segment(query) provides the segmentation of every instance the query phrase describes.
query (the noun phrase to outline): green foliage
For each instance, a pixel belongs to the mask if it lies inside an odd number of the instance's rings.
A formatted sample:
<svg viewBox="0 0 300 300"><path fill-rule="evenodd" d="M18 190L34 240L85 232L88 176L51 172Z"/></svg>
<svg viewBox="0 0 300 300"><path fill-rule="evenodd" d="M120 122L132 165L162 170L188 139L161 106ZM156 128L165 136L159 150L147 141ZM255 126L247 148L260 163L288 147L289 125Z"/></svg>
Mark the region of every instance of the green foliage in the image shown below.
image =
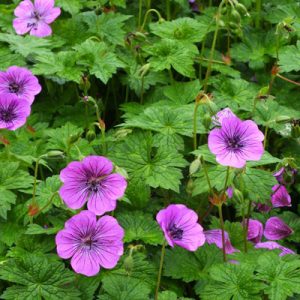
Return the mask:
<svg viewBox="0 0 300 300"><path fill-rule="evenodd" d="M280 71L283 72L299 71L300 69L299 58L300 60L300 43L298 40L297 45L289 45L282 48L279 53L279 61Z"/></svg>
<svg viewBox="0 0 300 300"><path fill-rule="evenodd" d="M161 187L166 189L170 189L175 191L179 191L179 185L182 174L180 168L184 167L186 163L182 156L176 151L172 151L166 147L161 146L157 147L154 144L153 136L148 132L143 133L141 132L137 132L127 137L125 141L115 145L110 155L116 164L126 169L126 170L132 178L143 179L149 185L154 188ZM128 158L124 160L124 156Z"/></svg>
<svg viewBox="0 0 300 300"><path fill-rule="evenodd" d="M74 274L68 270L66 270L61 262L52 261L46 257L35 254L28 254L18 261L11 259L1 265L0 276L1 280L6 280L15 284L8 288L6 290L2 296L3 299L19 299L17 300L26 299L42 299L57 300L62 298L67 299L80 299L80 293L74 286L70 285L74 280Z"/></svg>
<svg viewBox="0 0 300 300"><path fill-rule="evenodd" d="M163 239L161 231L157 224L153 219L151 215L136 211L137 212L132 212L124 214L118 215L118 220L125 231L125 235L124 240L126 242L139 241L143 241L144 243L153 245L162 244Z"/></svg>

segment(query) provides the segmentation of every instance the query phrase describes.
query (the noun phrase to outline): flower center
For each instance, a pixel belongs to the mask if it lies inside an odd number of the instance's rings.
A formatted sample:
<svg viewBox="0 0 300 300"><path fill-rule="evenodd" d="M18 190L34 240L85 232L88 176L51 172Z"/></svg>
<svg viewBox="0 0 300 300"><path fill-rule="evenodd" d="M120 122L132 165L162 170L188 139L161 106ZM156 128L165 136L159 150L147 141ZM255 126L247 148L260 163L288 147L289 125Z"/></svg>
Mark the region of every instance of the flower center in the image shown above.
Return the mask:
<svg viewBox="0 0 300 300"><path fill-rule="evenodd" d="M183 235L183 230L179 228L174 224L170 226L168 231L170 236L173 238L171 239L181 240Z"/></svg>
<svg viewBox="0 0 300 300"><path fill-rule="evenodd" d="M82 246L85 248L91 249L93 244L93 240L91 236L88 236L82 239Z"/></svg>
<svg viewBox="0 0 300 300"><path fill-rule="evenodd" d="M235 150L239 149L243 147L243 144L241 142L240 137L236 136L232 137L227 139L228 148L233 149L231 150Z"/></svg>
<svg viewBox="0 0 300 300"><path fill-rule="evenodd" d="M11 93L15 93L17 94L20 90L20 86L16 83L10 83L9 86L9 90Z"/></svg>
<svg viewBox="0 0 300 300"><path fill-rule="evenodd" d="M0 108L0 119L5 122L8 123L8 122L12 122L17 116L15 112L13 107L10 107L6 108Z"/></svg>
<svg viewBox="0 0 300 300"><path fill-rule="evenodd" d="M101 187L101 182L105 177L106 176L94 177L96 176L91 176L87 181L86 183L88 191L90 192L94 192L97 193Z"/></svg>
<svg viewBox="0 0 300 300"><path fill-rule="evenodd" d="M41 15L36 11L34 11L31 15L31 19L33 19L33 22L30 23L29 21L27 24L27 28L36 28L34 29L38 28L36 26L39 21L40 21L41 17Z"/></svg>

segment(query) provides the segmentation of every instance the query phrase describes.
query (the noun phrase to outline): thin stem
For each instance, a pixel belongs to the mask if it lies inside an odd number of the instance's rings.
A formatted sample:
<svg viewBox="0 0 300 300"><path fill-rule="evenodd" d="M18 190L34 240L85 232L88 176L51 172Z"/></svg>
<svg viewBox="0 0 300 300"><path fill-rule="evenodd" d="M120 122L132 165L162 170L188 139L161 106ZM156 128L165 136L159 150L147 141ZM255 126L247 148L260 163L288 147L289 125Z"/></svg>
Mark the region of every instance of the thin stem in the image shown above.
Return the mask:
<svg viewBox="0 0 300 300"><path fill-rule="evenodd" d="M141 91L140 100L140 104L143 104L144 100L143 102L144 98L144 76L142 76L141 81Z"/></svg>
<svg viewBox="0 0 300 300"><path fill-rule="evenodd" d="M258 30L260 26L261 7L262 5L262 0L256 0L256 14L257 12L256 18L255 25Z"/></svg>
<svg viewBox="0 0 300 300"><path fill-rule="evenodd" d="M219 21L221 13L221 10L224 4L224 1L222 0L219 6L216 18L216 26L215 30L212 44L210 54L210 59L208 65L204 83L204 93L206 93L208 84L208 82L211 72L212 62L216 45L217 38L219 29Z"/></svg>
<svg viewBox="0 0 300 300"><path fill-rule="evenodd" d="M138 22L138 28L140 28L142 20L142 14L143 0L139 0L139 7Z"/></svg>
<svg viewBox="0 0 300 300"><path fill-rule="evenodd" d="M264 149L266 149L267 143L267 139L268 131L269 127L267 126L265 127L264 136Z"/></svg>
<svg viewBox="0 0 300 300"><path fill-rule="evenodd" d="M170 0L166 0L166 11L167 21L170 21L171 17L170 8Z"/></svg>
<svg viewBox="0 0 300 300"><path fill-rule="evenodd" d="M248 248L247 239L248 233L249 223L250 215L251 211L252 201L249 200L248 207L248 209L246 219L247 220L246 223L245 233L244 240L244 249L247 254Z"/></svg>
<svg viewBox="0 0 300 300"><path fill-rule="evenodd" d="M214 206L212 203L210 203L208 208L204 213L204 214L199 217L199 223L202 224L205 218L209 215L212 210Z"/></svg>
<svg viewBox="0 0 300 300"><path fill-rule="evenodd" d="M162 271L163 267L163 263L165 254L166 241L164 241L162 246L161 253L159 269L156 288L155 294L155 298L153 299L158 300L158 295L160 286Z"/></svg>
<svg viewBox="0 0 300 300"><path fill-rule="evenodd" d="M195 103L193 117L193 145L195 151L197 148L197 112L199 104L198 104L196 100Z"/></svg>
<svg viewBox="0 0 300 300"><path fill-rule="evenodd" d="M224 181L224 186L222 194L222 197L224 195L226 190L229 177L230 169L230 167L227 167L226 174L225 183Z"/></svg>
<svg viewBox="0 0 300 300"><path fill-rule="evenodd" d="M39 162L39 157L36 161L35 165L34 174L33 192L32 195L32 205L36 204L36 198L35 200L36 195L37 179L38 174Z"/></svg>
<svg viewBox="0 0 300 300"><path fill-rule="evenodd" d="M155 15L157 15L159 20L163 19L162 18L160 12L155 9L149 9L146 13L144 17L144 20L140 30L141 32L143 31L146 24L147 19L149 14L153 12L157 14Z"/></svg>
<svg viewBox="0 0 300 300"><path fill-rule="evenodd" d="M300 83L287 78L279 74L276 75L276 76L282 79L283 80L284 80L290 83L294 84L298 86L300 86Z"/></svg>
<svg viewBox="0 0 300 300"><path fill-rule="evenodd" d="M54 198L54 197L58 195L58 192L54 192L51 196L47 203L39 210L38 214L35 215L35 217L39 216L41 212L45 210L52 202Z"/></svg>
<svg viewBox="0 0 300 300"><path fill-rule="evenodd" d="M225 65L226 65L225 62L217 60L211 60L203 57L199 57L199 61L201 62L202 61L208 61L209 62L210 61L214 63Z"/></svg>
<svg viewBox="0 0 300 300"><path fill-rule="evenodd" d="M222 231L222 245L223 257L223 261L225 262L227 261L226 257L225 240L225 236L224 223L222 209L222 204L220 205L218 205L219 216L221 229Z"/></svg>

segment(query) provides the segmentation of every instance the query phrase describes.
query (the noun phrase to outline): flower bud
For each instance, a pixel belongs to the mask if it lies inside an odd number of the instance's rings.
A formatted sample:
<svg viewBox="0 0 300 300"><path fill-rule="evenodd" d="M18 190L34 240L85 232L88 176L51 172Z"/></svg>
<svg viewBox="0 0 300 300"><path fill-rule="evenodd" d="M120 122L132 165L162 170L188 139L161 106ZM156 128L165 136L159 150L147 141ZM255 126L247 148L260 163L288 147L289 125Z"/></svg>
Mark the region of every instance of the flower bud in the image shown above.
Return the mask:
<svg viewBox="0 0 300 300"><path fill-rule="evenodd" d="M35 216L39 211L39 206L36 204L30 204L28 208L28 215L31 217Z"/></svg>
<svg viewBox="0 0 300 300"><path fill-rule="evenodd" d="M46 157L51 158L61 156L65 155L64 154L62 151L54 150L53 151L49 151L46 155Z"/></svg>
<svg viewBox="0 0 300 300"><path fill-rule="evenodd" d="M192 175L196 173L200 168L201 164L200 158L199 157L197 158L190 164L189 169L189 174Z"/></svg>
<svg viewBox="0 0 300 300"><path fill-rule="evenodd" d="M186 190L186 192L190 195L192 194L194 187L194 182L192 178L190 178L187 183Z"/></svg>
<svg viewBox="0 0 300 300"><path fill-rule="evenodd" d="M232 9L230 16L232 20L238 23L240 23L241 19L241 17L238 11L234 9Z"/></svg>
<svg viewBox="0 0 300 300"><path fill-rule="evenodd" d="M77 142L81 135L81 133L77 133L79 134L70 135L69 139L68 140L69 145L70 144L75 144L73 143Z"/></svg>
<svg viewBox="0 0 300 300"><path fill-rule="evenodd" d="M205 114L202 120L202 122L204 126L208 131L212 123L212 116L211 118L210 114Z"/></svg>
<svg viewBox="0 0 300 300"><path fill-rule="evenodd" d="M247 15L249 15L247 9L243 4L239 3L237 3L236 5L235 3L235 8L243 15L249 16Z"/></svg>
<svg viewBox="0 0 300 300"><path fill-rule="evenodd" d="M91 142L96 138L96 134L94 130L93 129L89 129L87 133L86 134L86 139L89 141L87 142Z"/></svg>
<svg viewBox="0 0 300 300"><path fill-rule="evenodd" d="M132 255L127 256L124 260L124 267L127 273L130 274L133 269L134 263Z"/></svg>

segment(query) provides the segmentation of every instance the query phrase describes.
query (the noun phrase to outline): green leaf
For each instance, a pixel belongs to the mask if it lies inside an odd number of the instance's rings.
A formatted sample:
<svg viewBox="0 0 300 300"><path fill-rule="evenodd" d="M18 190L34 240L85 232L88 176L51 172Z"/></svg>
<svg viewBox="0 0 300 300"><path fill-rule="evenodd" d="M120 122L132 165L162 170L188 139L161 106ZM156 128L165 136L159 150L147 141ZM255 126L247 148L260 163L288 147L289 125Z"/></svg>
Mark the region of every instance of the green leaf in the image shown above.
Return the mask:
<svg viewBox="0 0 300 300"><path fill-rule="evenodd" d="M157 223L153 219L152 215L143 213L144 212L136 211L135 212L125 213L119 214L117 217L120 224L125 230L125 234L124 241L127 242L138 241L142 241L147 244L155 245L162 244L163 240L163 236L161 231Z"/></svg>
<svg viewBox="0 0 300 300"><path fill-rule="evenodd" d="M103 288L107 294L100 295L98 299L100 300L104 299L105 300L136 300L147 299L149 298L150 288L146 285L142 283L137 279L129 277L108 276L102 280L103 284Z"/></svg>
<svg viewBox="0 0 300 300"><path fill-rule="evenodd" d="M198 50L196 46L169 39L164 39L151 46L145 47L146 52L152 56L149 59L150 66L156 71L171 70L171 67L175 69L179 73L187 77L194 78L195 74L195 71L193 66L195 57L198 53Z"/></svg>
<svg viewBox="0 0 300 300"><path fill-rule="evenodd" d="M77 59L75 51L61 51L56 54L52 53L46 54L39 54L36 58L37 62L32 69L33 73L37 75L56 76L66 81L73 81L79 83L83 72L83 68L76 65Z"/></svg>
<svg viewBox="0 0 300 300"><path fill-rule="evenodd" d="M28 35L24 37L19 35L8 34L0 33L0 41L3 42L8 43L11 50L25 57L29 56L30 54L35 55L47 55L51 54L51 45L52 47L50 40L46 39L42 39L34 36Z"/></svg>
<svg viewBox="0 0 300 300"><path fill-rule="evenodd" d="M209 272L210 277L208 284L206 284L202 293L201 294L201 299L206 300L210 299L221 300L260 300L262 296L258 293L262 287L262 284L256 280L253 273L254 271L252 266L242 264L238 265L229 263L225 264L213 265Z"/></svg>
<svg viewBox="0 0 300 300"><path fill-rule="evenodd" d="M300 261L298 257L294 257L288 256L283 258L278 256L276 253L269 252L260 256L258 260L257 277L265 282L268 286L263 291L269 296L270 300L282 300L286 299L294 294L300 294Z"/></svg>
<svg viewBox="0 0 300 300"><path fill-rule="evenodd" d="M283 72L300 71L300 40L299 42L298 40L297 45L289 45L284 47L280 49L279 54L279 63L280 71Z"/></svg>
<svg viewBox="0 0 300 300"><path fill-rule="evenodd" d="M16 203L16 200L17 196L12 192L8 190L1 188L0 189L0 217L1 217L6 220L7 218L7 212L11 209L11 205Z"/></svg>
<svg viewBox="0 0 300 300"><path fill-rule="evenodd" d="M37 224L29 224L25 233L26 234L33 235L37 235L44 234L51 235L57 233L61 228L44 228Z"/></svg>
<svg viewBox="0 0 300 300"><path fill-rule="evenodd" d="M71 123L67 122L65 125L59 128L53 129L49 129L47 132L48 137L49 135L49 140L47 146L49 150L61 150L67 153L69 151L69 147L70 143L73 138L76 139L76 137L80 136L83 130L79 128Z"/></svg>
<svg viewBox="0 0 300 300"><path fill-rule="evenodd" d="M158 299L159 300L193 300L192 298L180 297L178 298L175 292L171 291L164 291L160 293L159 292Z"/></svg>
<svg viewBox="0 0 300 300"><path fill-rule="evenodd" d="M76 14L80 11L83 6L85 1L81 0L56 0L56 5L60 7L64 10L72 14L72 15Z"/></svg>
<svg viewBox="0 0 300 300"><path fill-rule="evenodd" d="M179 186L182 175L180 168L186 166L186 162L181 155L175 150L172 151L164 146L155 147L153 144L153 138L150 132L138 132L128 136L125 141L115 145L109 154L110 156L117 165L125 168L131 177L144 180L149 185L155 188L160 187L173 190L177 192L179 191ZM127 159L123 160L125 156Z"/></svg>
<svg viewBox="0 0 300 300"><path fill-rule="evenodd" d="M9 49L1 46L0 51L0 69L3 70L4 70L13 65L21 66L25 66L26 65L25 61L21 55L12 53Z"/></svg>
<svg viewBox="0 0 300 300"><path fill-rule="evenodd" d="M203 19L198 19L198 20L186 17L184 18L177 18L176 20L163 22L151 23L150 26L151 32L160 37L163 38L178 40L184 42L190 43L191 42L198 43L196 42L201 42L208 31L209 27L209 23L204 21Z"/></svg>
<svg viewBox="0 0 300 300"><path fill-rule="evenodd" d="M171 249L167 249L165 258L164 263L164 275L171 277L174 279L181 279L185 282L189 282L200 279L206 276L207 272L211 266L217 263L222 261L222 251L213 245L209 245L205 244L204 246L200 247L197 251L193 252L186 251L185 249L179 247L175 247Z"/></svg>
<svg viewBox="0 0 300 300"><path fill-rule="evenodd" d="M70 271L65 269L63 264L61 262L51 261L45 256L41 256L35 253L26 255L20 260L10 259L1 265L0 274L1 279L17 284L7 289L2 296L2 298L11 300L16 299L14 293L17 291L22 291L18 299L27 300L34 300L43 298L51 300L72 299L80 299L80 292L72 285L71 285L74 280L74 274Z"/></svg>
<svg viewBox="0 0 300 300"><path fill-rule="evenodd" d="M102 82L107 83L110 78L117 72L117 68L125 66L117 57L114 52L112 52L110 48L108 48L106 44L102 42L97 42L90 40L86 40L85 42L73 48L78 51L78 55L77 64L87 67L90 73L94 75L102 81Z"/></svg>
<svg viewBox="0 0 300 300"><path fill-rule="evenodd" d="M272 188L277 182L273 174L267 171L259 169L249 168L247 166L245 173L241 174L240 176L243 181L243 185L247 194L249 199L256 202L265 203L265 201L269 199L272 192Z"/></svg>
<svg viewBox="0 0 300 300"><path fill-rule="evenodd" d="M186 104L192 102L194 102L201 89L201 86L198 79L193 81L185 82L175 82L171 84L173 85L166 86L164 89L164 95L177 104Z"/></svg>
<svg viewBox="0 0 300 300"><path fill-rule="evenodd" d="M85 22L89 27L89 32L94 35L98 36L103 40L115 45L124 45L124 41L126 33L123 28L126 20L132 17L130 16L112 12L108 13L103 13L99 16L96 15L95 12L86 12L81 14L83 22Z"/></svg>

